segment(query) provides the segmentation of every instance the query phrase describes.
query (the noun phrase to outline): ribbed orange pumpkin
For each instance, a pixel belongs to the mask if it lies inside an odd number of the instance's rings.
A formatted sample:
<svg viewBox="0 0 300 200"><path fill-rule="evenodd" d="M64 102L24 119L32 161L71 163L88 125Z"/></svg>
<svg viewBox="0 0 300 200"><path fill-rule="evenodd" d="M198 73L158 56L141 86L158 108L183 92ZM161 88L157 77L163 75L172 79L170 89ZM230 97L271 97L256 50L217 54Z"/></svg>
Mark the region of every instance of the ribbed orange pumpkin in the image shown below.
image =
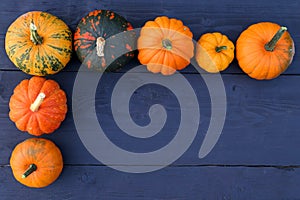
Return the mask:
<svg viewBox="0 0 300 200"><path fill-rule="evenodd" d="M63 159L60 151L58 147L51 141L47 139L37 138L30 138L20 143L15 147L13 151L10 159L10 163L12 170L13 174L17 181L29 187L40 188L45 187L54 182L59 176L63 168Z"/></svg>
<svg viewBox="0 0 300 200"><path fill-rule="evenodd" d="M200 38L197 43L196 54L195 58L200 67L204 69L206 71L212 73L216 73L224 70L227 68L234 58L234 44L229 40L227 36L222 34L218 32L213 32L215 33L209 33L203 34Z"/></svg>
<svg viewBox="0 0 300 200"><path fill-rule="evenodd" d="M294 43L290 34L286 31L286 27L281 27L277 24L269 22L263 22L254 24L249 27L244 31L240 35L236 43L236 57L241 68L241 69L251 77L255 79L261 80L266 79L273 79L279 76L283 72L285 71L292 61L295 52Z"/></svg>
<svg viewBox="0 0 300 200"><path fill-rule="evenodd" d="M10 119L15 123L18 129L22 131L26 131L31 134L37 136L41 135L45 133L47 134L51 133L57 129L65 118L67 110L67 101L65 92L60 88L58 83L53 80L46 80L45 78L36 76L31 78L30 80L27 79L22 81L14 90L14 92L10 99L9 106L10 110L9 115Z"/></svg>
<svg viewBox="0 0 300 200"><path fill-rule="evenodd" d="M158 17L153 21L148 21L142 28L138 40L137 44L139 53L138 54L138 58L141 64L147 65L148 70L154 73L161 73L164 75L169 75L174 74L176 70L180 70L186 67L190 62L190 60L193 56L194 52L194 46L192 40L193 35L189 28L183 24L180 20L174 18L170 19L165 16Z"/></svg>
<svg viewBox="0 0 300 200"><path fill-rule="evenodd" d="M6 52L10 60L20 69L24 72L33 75L43 76L56 73L63 69L70 60L72 52L72 32L62 20L46 12L36 11L31 11L20 16L10 25L7 31L5 39L5 46Z"/></svg>

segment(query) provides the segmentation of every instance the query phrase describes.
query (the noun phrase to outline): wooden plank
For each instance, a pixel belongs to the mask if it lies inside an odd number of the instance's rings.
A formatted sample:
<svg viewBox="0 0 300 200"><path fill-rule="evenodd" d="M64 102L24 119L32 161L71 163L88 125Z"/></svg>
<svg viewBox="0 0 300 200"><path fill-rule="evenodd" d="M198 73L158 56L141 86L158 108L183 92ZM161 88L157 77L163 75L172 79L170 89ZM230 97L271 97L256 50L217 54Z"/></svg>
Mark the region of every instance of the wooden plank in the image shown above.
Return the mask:
<svg viewBox="0 0 300 200"><path fill-rule="evenodd" d="M147 200L158 199L174 200L195 199L207 200L212 199L242 199L246 200L263 199L299 199L300 193L298 189L300 182L300 169L283 170L272 168L254 168L238 167L234 168L222 167L169 167L163 170L151 173L141 174L134 174L122 173L110 169L106 167L92 166L66 166L58 180L48 187L40 189L31 189L24 186L15 181L12 175L10 167L1 167L0 180L0 185L1 197L5 199L59 199L63 200L80 199L105 199L109 200L132 199L143 199Z"/></svg>
<svg viewBox="0 0 300 200"><path fill-rule="evenodd" d="M30 78L30 76L25 74L21 72L0 72L0 125L0 144L0 148L2 152L6 152L3 158L4 160L0 162L1 163L9 163L9 158L12 150L17 143L27 138L32 137L28 134L17 130L13 122L10 121L8 115L9 109L8 105L10 97L13 91L13 89L21 80ZM98 163L85 149L82 144L77 135L74 125L72 116L72 112L68 112L65 120L62 124L59 130L49 136L43 136L52 140L65 152L64 153L66 158L71 158L75 159L73 163L81 163L82 157L87 159L85 163ZM70 110L71 108L72 89L76 73L61 73L58 79L53 77L54 80L58 81L62 89L66 91L68 102L68 106ZM77 151L76 145L80 146L81 150ZM67 164L69 161L66 159ZM68 151L63 150L64 149Z"/></svg>
<svg viewBox="0 0 300 200"><path fill-rule="evenodd" d="M223 75L227 98L227 114L224 128L219 141L211 153L203 159L198 159L198 152L209 124L211 112L210 107L210 100L206 86L200 75L190 74L185 76L195 91L199 101L201 119L199 130L195 139L188 151L178 160L173 164L180 165L214 164L237 165L300 165L298 153L300 140L298 117L300 113L300 108L298 84L300 80L299 76L284 76L272 81L256 81L244 75ZM130 151L139 152L146 152L153 151L162 147L172 140L177 131L180 120L179 106L173 94L164 88L156 85L151 85L141 88L135 92L130 103L130 111L134 121L140 125L147 125L149 118L147 113L150 106L157 102L164 105L168 112L168 119L165 127L160 133L149 139L139 139L130 137L118 128L112 116L110 104L110 98L114 85L123 74L119 73L105 73L98 86L96 98L96 109L101 125L108 136L115 144ZM64 72L50 77L58 82L67 93L69 110L67 117L58 130L51 135L45 137L49 138L59 145L62 151L67 164L97 164L101 163L90 155L78 137L73 120L71 106L73 85L76 73ZM30 77L20 72L0 72L0 147L1 151L0 158L0 164L7 164L11 151L16 144L29 136L28 134L19 132L8 118L8 103L14 87L23 79ZM79 101L89 104L93 97L83 97ZM136 73L136 79L142 74Z"/></svg>
<svg viewBox="0 0 300 200"><path fill-rule="evenodd" d="M21 2L16 0L2 1L3 6L0 17L0 76L0 199L123 199L252 199L300 199L299 189L300 163L298 152L300 140L298 119L300 114L299 89L300 60L296 54L293 63L283 75L273 81L256 81L246 76L239 68L236 59L222 75L227 97L227 114L224 128L217 144L207 157L199 160L198 153L209 125L211 116L211 103L208 91L203 79L191 65L182 72L193 88L199 101L200 114L200 125L196 137L188 150L176 161L166 168L151 173L139 174L122 173L106 166L91 155L80 139L74 123L73 113L80 111L84 114L89 114L79 107L72 111L72 94L74 83L80 64L75 54L66 68L59 74L47 77L56 80L67 93L69 111L66 119L55 133L43 137L51 139L59 146L63 154L65 166L60 178L52 185L43 189L29 189L16 182L12 175L9 163L10 154L16 144L31 136L26 133L21 133L8 118L8 103L14 87L22 80L31 76L18 71L9 60L4 49L5 34L8 27L19 15L32 10L42 10L52 13L66 22L73 32L81 18L94 9L107 9L112 10L124 16L137 28L142 26L147 21L163 15L180 19L192 29L195 41L205 32L219 31L227 35L234 43L242 31L251 24L263 21L272 21L287 26L295 42L296 50L300 40L299 13L300 4L298 0L291 0L285 3L278 0L269 1L233 0L222 1L216 0L204 1L182 0L165 1L161 0L143 1L129 0L125 3L118 0L90 1L57 0L47 1L26 0ZM118 146L126 150L138 153L154 151L163 147L173 140L180 123L180 107L176 98L168 89L155 85L144 86L135 91L128 106L133 120L140 125L147 125L150 121L148 111L152 104L162 104L166 109L168 116L166 125L159 134L147 139L135 138L124 133L117 125L112 115L111 106L111 96L114 86L127 71L140 64L136 58L118 73L105 73L99 84L95 98L97 115L99 122L109 139ZM82 95L76 100L92 107L93 98ZM145 74L133 73L133 79L143 78ZM188 92L180 95L187 97ZM92 117L87 115L86 122ZM126 166L133 169L138 166ZM158 166L163 164L157 161ZM138 167L150 167L142 165ZM192 115L189 119L194 120Z"/></svg>
<svg viewBox="0 0 300 200"><path fill-rule="evenodd" d="M217 0L207 1L196 1L192 0L184 1L168 1L154 0L150 2L130 0L125 3L121 3L115 0L111 1L99 1L79 2L70 0L66 1L61 1L55 0L46 3L41 1L28 1L21 3L16 0L6 1L5 6L0 14L0 46L4 46L4 36L9 25L20 15L31 10L42 10L47 11L59 17L69 25L73 32L81 18L94 9L110 9L122 15L126 18L137 28L143 26L145 21L154 19L155 17L164 15L181 19L184 23L190 27L194 35L194 39L198 40L202 33L218 31L227 35L231 40L235 42L240 33L250 25L262 21L271 21L288 27L291 34L294 39L296 47L300 45L300 28L296 24L300 23L300 15L298 11L300 7L298 0L292 0L288 3L284 4L279 0L270 1L264 0L258 2L249 0L244 1L230 0L221 3ZM1 64L0 69L5 70L14 70L16 69L6 56L5 51L0 51ZM300 69L296 66L300 66L300 59L295 57L293 63L284 74L300 74ZM73 59L64 70L69 71L75 71L79 68L80 64L74 53ZM224 73L243 73L238 66L236 59ZM185 73L196 73L195 68L191 65L182 72ZM127 66L123 71L129 68Z"/></svg>

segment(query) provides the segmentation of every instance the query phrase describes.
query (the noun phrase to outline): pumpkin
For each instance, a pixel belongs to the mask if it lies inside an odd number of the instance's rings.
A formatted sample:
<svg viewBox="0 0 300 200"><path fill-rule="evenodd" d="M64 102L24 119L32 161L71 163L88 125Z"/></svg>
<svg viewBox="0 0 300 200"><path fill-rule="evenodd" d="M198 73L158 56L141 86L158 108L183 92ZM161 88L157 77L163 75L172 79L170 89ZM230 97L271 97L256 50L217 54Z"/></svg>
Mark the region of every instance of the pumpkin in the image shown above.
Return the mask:
<svg viewBox="0 0 300 200"><path fill-rule="evenodd" d="M18 84L14 90L13 94L10 99L9 106L10 109L9 116L12 121L15 122L17 128L22 131L26 131L30 134L37 136L51 133L57 129L65 118L67 110L67 101L65 92L60 88L58 83L53 80L47 80L42 77L35 76L30 79L26 79L22 81Z"/></svg>
<svg viewBox="0 0 300 200"><path fill-rule="evenodd" d="M218 32L213 32L215 33L209 33L203 34L200 38L197 43L196 52L195 58L199 66L205 70L206 71L212 73L216 73L225 70L233 60L234 58L234 46L233 42L229 40L227 36L222 34Z"/></svg>
<svg viewBox="0 0 300 200"><path fill-rule="evenodd" d="M153 21L147 21L140 31L140 35L137 42L138 54L138 59L142 65L146 65L148 70L154 73L160 73L164 75L170 75L174 74L177 70L181 70L190 64L190 60L194 54L194 47L192 39L193 35L189 28L184 25L182 21L174 18L169 18L165 16L160 16L162 17L158 17Z"/></svg>
<svg viewBox="0 0 300 200"><path fill-rule="evenodd" d="M66 24L60 19L46 12L36 11L32 11L24 14L17 18L8 28L5 39L5 50L10 60L20 69L24 72L32 75L43 76L56 73L63 69L70 60L72 52L72 33Z"/></svg>
<svg viewBox="0 0 300 200"><path fill-rule="evenodd" d="M261 23L254 24L250 26L245 30L241 33L236 43L236 57L238 61L239 65L243 71L251 77L255 79L261 80L266 79L273 79L277 77L286 70L292 61L295 52L294 43L292 38L288 32L286 27L281 27L277 24L270 22L259 22Z"/></svg>
<svg viewBox="0 0 300 200"><path fill-rule="evenodd" d="M20 143L16 146L12 152L10 160L10 164L14 176L17 181L29 187L39 188L47 186L55 181L59 176L62 171L63 167L63 160L62 155L58 147L51 141L47 139L39 138L30 138Z"/></svg>
<svg viewBox="0 0 300 200"><path fill-rule="evenodd" d="M135 56L136 42L136 35L131 24L123 17L114 12L107 10L94 10L86 16L82 18L77 27L74 36L74 48L79 59L88 69L92 69L100 72L107 71L115 71L125 65Z"/></svg>

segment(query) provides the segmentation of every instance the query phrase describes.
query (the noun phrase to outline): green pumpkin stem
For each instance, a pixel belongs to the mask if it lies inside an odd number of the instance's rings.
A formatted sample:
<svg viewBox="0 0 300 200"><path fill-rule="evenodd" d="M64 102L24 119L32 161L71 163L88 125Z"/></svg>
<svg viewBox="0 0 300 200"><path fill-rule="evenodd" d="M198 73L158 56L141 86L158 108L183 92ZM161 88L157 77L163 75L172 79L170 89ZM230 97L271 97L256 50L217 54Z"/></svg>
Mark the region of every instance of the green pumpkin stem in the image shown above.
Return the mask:
<svg viewBox="0 0 300 200"><path fill-rule="evenodd" d="M172 48L172 42L168 39L164 39L163 38L162 43L163 48L168 49L166 50L171 50Z"/></svg>
<svg viewBox="0 0 300 200"><path fill-rule="evenodd" d="M23 173L22 178L26 178L27 177L32 173L37 170L37 166L35 164L31 164L25 172Z"/></svg>
<svg viewBox="0 0 300 200"><path fill-rule="evenodd" d="M270 41L265 45L265 50L269 51L273 51L276 45L276 44L280 38L281 38L285 31L287 31L287 28L285 27L280 27L280 28Z"/></svg>
<svg viewBox="0 0 300 200"><path fill-rule="evenodd" d="M98 37L96 43L96 50L97 54L99 57L103 57L104 56L104 52L105 40L103 37Z"/></svg>
<svg viewBox="0 0 300 200"><path fill-rule="evenodd" d="M215 49L217 53L219 53L223 50L227 50L227 46L217 46Z"/></svg>
<svg viewBox="0 0 300 200"><path fill-rule="evenodd" d="M33 22L33 20L30 24L30 39L35 45L42 44L43 40L44 39L40 36L39 35L37 32L37 28Z"/></svg>

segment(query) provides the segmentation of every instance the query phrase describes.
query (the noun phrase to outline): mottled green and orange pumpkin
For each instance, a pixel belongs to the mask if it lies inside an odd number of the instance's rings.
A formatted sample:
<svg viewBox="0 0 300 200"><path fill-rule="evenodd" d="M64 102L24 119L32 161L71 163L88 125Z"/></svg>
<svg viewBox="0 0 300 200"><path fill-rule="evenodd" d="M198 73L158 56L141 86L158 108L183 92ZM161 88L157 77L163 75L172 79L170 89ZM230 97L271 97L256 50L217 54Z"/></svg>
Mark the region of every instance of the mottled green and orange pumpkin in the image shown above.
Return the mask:
<svg viewBox="0 0 300 200"><path fill-rule="evenodd" d="M58 178L62 171L63 167L63 160L61 152L59 148L51 141L47 139L39 138L30 138L20 143L16 146L12 152L10 160L10 164L12 169L13 174L17 181L26 186L36 188L40 188L45 187L52 183Z"/></svg>
<svg viewBox="0 0 300 200"><path fill-rule="evenodd" d="M76 53L79 59L87 68L99 71L114 71L122 67L130 61L135 56L136 42L136 35L131 24L123 17L114 12L107 10L94 10L86 16L82 18L77 27L74 36L74 45Z"/></svg>
<svg viewBox="0 0 300 200"><path fill-rule="evenodd" d="M10 60L20 69L24 72L32 75L43 76L56 73L63 69L70 60L72 52L72 33L66 24L60 19L46 12L36 11L32 11L24 14L17 18L8 28L5 39L5 50Z"/></svg>

